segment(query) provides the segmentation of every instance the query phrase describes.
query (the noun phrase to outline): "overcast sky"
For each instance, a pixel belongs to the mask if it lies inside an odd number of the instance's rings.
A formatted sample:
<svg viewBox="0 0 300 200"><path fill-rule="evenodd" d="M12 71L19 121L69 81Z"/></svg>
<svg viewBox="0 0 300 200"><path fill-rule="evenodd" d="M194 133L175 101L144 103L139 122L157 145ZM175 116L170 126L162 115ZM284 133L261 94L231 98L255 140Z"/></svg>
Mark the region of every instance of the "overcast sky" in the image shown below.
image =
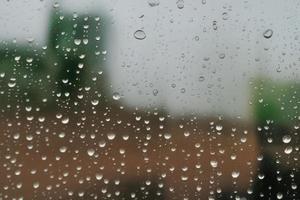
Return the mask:
<svg viewBox="0 0 300 200"><path fill-rule="evenodd" d="M179 10L177 0L162 0L157 6L151 7L148 0L67 0L59 2L60 8L74 12L94 13L109 16L110 32L108 39L108 67L114 91L120 92L123 96L123 100L134 106L163 106L173 113L194 112L201 114L223 114L235 117L249 118L251 109L249 105L250 92L249 79L261 75L268 76L275 80L299 80L299 33L300 9L298 0L205 0L186 0L179 2L183 8ZM48 25L49 15L55 1L39 0L9 0L0 2L0 37L4 40L11 40L16 38L18 42L23 43L29 38L34 38L36 43L44 46ZM143 40L137 40L134 36L135 30L143 30L147 37ZM272 37L268 39L263 36L264 32L269 29L273 31Z"/></svg>

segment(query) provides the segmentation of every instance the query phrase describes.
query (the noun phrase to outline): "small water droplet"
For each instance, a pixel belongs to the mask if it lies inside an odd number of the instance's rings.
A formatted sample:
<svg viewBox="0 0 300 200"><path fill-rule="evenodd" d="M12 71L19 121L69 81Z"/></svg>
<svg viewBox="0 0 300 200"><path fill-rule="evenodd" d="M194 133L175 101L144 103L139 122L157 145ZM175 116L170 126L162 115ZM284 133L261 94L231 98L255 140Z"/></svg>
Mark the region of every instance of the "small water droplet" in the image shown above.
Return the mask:
<svg viewBox="0 0 300 200"><path fill-rule="evenodd" d="M34 182L33 184L33 188L37 189L39 186L40 185L39 182Z"/></svg>
<svg viewBox="0 0 300 200"><path fill-rule="evenodd" d="M109 133L108 132L107 137L109 140L114 140L116 136L116 134L114 133Z"/></svg>
<svg viewBox="0 0 300 200"><path fill-rule="evenodd" d="M158 90L156 89L153 90L153 95L156 96L158 95Z"/></svg>
<svg viewBox="0 0 300 200"><path fill-rule="evenodd" d="M268 39L272 37L273 33L273 30L271 29L267 29L263 34L264 38Z"/></svg>
<svg viewBox="0 0 300 200"><path fill-rule="evenodd" d="M283 194L281 193L277 193L276 197L277 195L277 199L282 199L283 198Z"/></svg>
<svg viewBox="0 0 300 200"><path fill-rule="evenodd" d="M91 103L94 107L95 106L99 104L99 100L92 100Z"/></svg>
<svg viewBox="0 0 300 200"><path fill-rule="evenodd" d="M119 93L118 92L114 92L113 95L113 99L117 101L118 100L121 98Z"/></svg>
<svg viewBox="0 0 300 200"><path fill-rule="evenodd" d="M19 61L21 57L22 56L17 56L13 59L15 59L15 61Z"/></svg>
<svg viewBox="0 0 300 200"><path fill-rule="evenodd" d="M284 144L290 143L291 139L291 136L287 135L285 135L285 137L284 135L282 139L283 143L286 143Z"/></svg>
<svg viewBox="0 0 300 200"><path fill-rule="evenodd" d="M217 21L213 21L213 30L217 30L218 29L217 25Z"/></svg>
<svg viewBox="0 0 300 200"><path fill-rule="evenodd" d="M57 2L55 2L53 5L54 8L57 8L61 5Z"/></svg>
<svg viewBox="0 0 300 200"><path fill-rule="evenodd" d="M65 153L67 151L67 147L65 146L63 146L59 148L59 150L61 153Z"/></svg>
<svg viewBox="0 0 300 200"><path fill-rule="evenodd" d="M165 133L164 136L165 139L168 140L173 136L169 133Z"/></svg>
<svg viewBox="0 0 300 200"><path fill-rule="evenodd" d="M68 124L69 123L69 119L70 118L66 117L62 119L62 123L64 124Z"/></svg>
<svg viewBox="0 0 300 200"><path fill-rule="evenodd" d="M81 44L81 40L79 39L75 39L74 41L75 45L80 45Z"/></svg>
<svg viewBox="0 0 300 200"><path fill-rule="evenodd" d="M225 54L224 53L220 53L219 56L220 59L224 59L225 58Z"/></svg>
<svg viewBox="0 0 300 200"><path fill-rule="evenodd" d="M222 15L222 19L225 20L229 19L228 18L228 13L226 12L225 11Z"/></svg>
<svg viewBox="0 0 300 200"><path fill-rule="evenodd" d="M103 175L99 173L95 173L97 174L95 176L97 180L101 180L103 177Z"/></svg>
<svg viewBox="0 0 300 200"><path fill-rule="evenodd" d="M205 79L205 77L203 76L201 76L197 79L201 82L203 82Z"/></svg>
<svg viewBox="0 0 300 200"><path fill-rule="evenodd" d="M240 174L240 172L238 171L233 171L231 175L232 175L233 178L238 178Z"/></svg>
<svg viewBox="0 0 300 200"><path fill-rule="evenodd" d="M223 128L223 126L221 125L217 125L216 128L217 131L221 131Z"/></svg>

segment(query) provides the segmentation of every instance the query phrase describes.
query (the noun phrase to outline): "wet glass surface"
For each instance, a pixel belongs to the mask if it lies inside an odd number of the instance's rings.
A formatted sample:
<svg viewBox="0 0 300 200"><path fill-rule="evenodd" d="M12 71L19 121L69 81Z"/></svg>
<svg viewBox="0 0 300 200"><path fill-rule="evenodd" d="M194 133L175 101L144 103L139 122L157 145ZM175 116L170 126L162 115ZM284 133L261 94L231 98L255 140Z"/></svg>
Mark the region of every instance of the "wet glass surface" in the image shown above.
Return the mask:
<svg viewBox="0 0 300 200"><path fill-rule="evenodd" d="M300 77L299 2L295 0L282 1L276 0L231 1L203 0L198 1L176 0L135 0L125 1L111 0L17 1L8 0L0 2L0 144L0 199L124 199L192 200L196 199L221 200L233 199L238 200L276 199L293 200L300 199L299 188L300 180L299 163Z"/></svg>

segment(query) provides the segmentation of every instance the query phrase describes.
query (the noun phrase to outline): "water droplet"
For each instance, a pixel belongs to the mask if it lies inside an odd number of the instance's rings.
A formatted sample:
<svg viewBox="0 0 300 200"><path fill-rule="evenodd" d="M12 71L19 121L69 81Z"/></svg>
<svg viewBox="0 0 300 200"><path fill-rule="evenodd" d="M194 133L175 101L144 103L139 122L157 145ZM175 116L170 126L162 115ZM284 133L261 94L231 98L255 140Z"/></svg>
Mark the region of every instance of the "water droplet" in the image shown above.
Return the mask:
<svg viewBox="0 0 300 200"><path fill-rule="evenodd" d="M228 18L228 13L226 12L225 11L222 15L222 19L225 20L229 19Z"/></svg>
<svg viewBox="0 0 300 200"><path fill-rule="evenodd" d="M121 154L125 154L125 149L119 149L119 153Z"/></svg>
<svg viewBox="0 0 300 200"><path fill-rule="evenodd" d="M62 123L64 124L68 124L69 123L69 119L70 118L66 117L62 119Z"/></svg>
<svg viewBox="0 0 300 200"><path fill-rule="evenodd" d="M114 92L113 95L113 99L115 100L119 100L121 98L119 93L118 92Z"/></svg>
<svg viewBox="0 0 300 200"><path fill-rule="evenodd" d="M19 133L15 133L13 136L14 139L17 140L20 138L20 134Z"/></svg>
<svg viewBox="0 0 300 200"><path fill-rule="evenodd" d="M96 180L101 180L103 177L103 175L99 173L96 173L95 178L96 176Z"/></svg>
<svg viewBox="0 0 300 200"><path fill-rule="evenodd" d="M217 21L213 21L213 30L217 30L218 29L217 25Z"/></svg>
<svg viewBox="0 0 300 200"><path fill-rule="evenodd" d="M160 2L159 0L148 0L148 5L151 7L159 6Z"/></svg>
<svg viewBox="0 0 300 200"><path fill-rule="evenodd" d="M98 143L99 147L104 148L106 146L106 142L103 140Z"/></svg>
<svg viewBox="0 0 300 200"><path fill-rule="evenodd" d="M175 3L177 4L177 8L182 9L184 8L184 1L183 0L179 0Z"/></svg>
<svg viewBox="0 0 300 200"><path fill-rule="evenodd" d="M231 175L232 175L233 178L238 178L240 174L240 172L238 171L233 171Z"/></svg>
<svg viewBox="0 0 300 200"><path fill-rule="evenodd" d="M287 154L288 154L292 153L293 149L291 146L289 146L285 148L284 152Z"/></svg>
<svg viewBox="0 0 300 200"><path fill-rule="evenodd" d="M205 79L205 77L203 76L201 76L197 79L201 82L203 82Z"/></svg>
<svg viewBox="0 0 300 200"><path fill-rule="evenodd" d="M137 30L136 32L135 30L134 37L139 40L144 40L146 37L146 35L144 31L142 30Z"/></svg>
<svg viewBox="0 0 300 200"><path fill-rule="evenodd" d="M220 59L224 59L225 58L225 54L224 53L220 53L219 56Z"/></svg>
<svg viewBox="0 0 300 200"><path fill-rule="evenodd" d="M74 41L75 45L80 45L81 44L81 40L79 39L75 39Z"/></svg>
<svg viewBox="0 0 300 200"><path fill-rule="evenodd" d="M218 162L216 160L212 160L211 159L210 164L213 168L216 168L218 166Z"/></svg>
<svg viewBox="0 0 300 200"><path fill-rule="evenodd" d="M99 104L99 100L92 100L91 103L94 107L95 106Z"/></svg>
<svg viewBox="0 0 300 200"><path fill-rule="evenodd" d="M55 8L57 8L61 5L57 2L54 2L53 7Z"/></svg>
<svg viewBox="0 0 300 200"><path fill-rule="evenodd" d="M59 133L59 138L64 138L65 137L65 133L64 132L60 132L62 133Z"/></svg>
<svg viewBox="0 0 300 200"><path fill-rule="evenodd" d="M276 197L278 198L276 199L282 199L283 198L283 194L281 193L277 193Z"/></svg>
<svg viewBox="0 0 300 200"><path fill-rule="evenodd" d="M271 29L267 29L263 34L264 38L268 39L272 37L273 33L273 30Z"/></svg>
<svg viewBox="0 0 300 200"><path fill-rule="evenodd" d="M185 137L189 137L190 136L190 132L186 131L185 130L184 135Z"/></svg>
<svg viewBox="0 0 300 200"><path fill-rule="evenodd" d="M153 95L156 96L158 95L158 90L156 89L153 90Z"/></svg>
<svg viewBox="0 0 300 200"><path fill-rule="evenodd" d="M86 38L82 40L84 45L87 45L88 43L88 38L87 40Z"/></svg>
<svg viewBox="0 0 300 200"><path fill-rule="evenodd" d="M63 146L59 148L59 150L61 153L65 153L67 151L67 147L65 146Z"/></svg>
<svg viewBox="0 0 300 200"><path fill-rule="evenodd" d="M181 176L181 180L183 181L187 181L188 180L188 176Z"/></svg>
<svg viewBox="0 0 300 200"><path fill-rule="evenodd" d="M223 126L221 125L216 125L216 129L217 131L221 131L223 128Z"/></svg>
<svg viewBox="0 0 300 200"><path fill-rule="evenodd" d="M83 63L79 63L78 66L79 69L81 69L85 66L84 65Z"/></svg>
<svg viewBox="0 0 300 200"><path fill-rule="evenodd" d="M9 81L8 86L11 88L15 87L16 83L17 82L10 82Z"/></svg>
<svg viewBox="0 0 300 200"><path fill-rule="evenodd" d="M286 143L284 144L290 143L291 139L291 136L287 135L285 135L285 137L284 135L282 139L283 143Z"/></svg>
<svg viewBox="0 0 300 200"><path fill-rule="evenodd" d="M116 134L114 133L109 133L108 132L107 137L109 140L114 140L116 136Z"/></svg>
<svg viewBox="0 0 300 200"><path fill-rule="evenodd" d="M33 184L33 188L37 189L39 186L39 182L34 182Z"/></svg>
<svg viewBox="0 0 300 200"><path fill-rule="evenodd" d="M165 133L164 136L165 139L168 140L173 136L169 133Z"/></svg>
<svg viewBox="0 0 300 200"><path fill-rule="evenodd" d="M33 59L34 58L26 58L26 62L28 63L32 63Z"/></svg>
<svg viewBox="0 0 300 200"><path fill-rule="evenodd" d="M87 150L87 154L90 156L93 156L95 152L95 150L91 148Z"/></svg>
<svg viewBox="0 0 300 200"><path fill-rule="evenodd" d="M13 59L15 59L15 61L19 61L21 57L22 56L17 56Z"/></svg>

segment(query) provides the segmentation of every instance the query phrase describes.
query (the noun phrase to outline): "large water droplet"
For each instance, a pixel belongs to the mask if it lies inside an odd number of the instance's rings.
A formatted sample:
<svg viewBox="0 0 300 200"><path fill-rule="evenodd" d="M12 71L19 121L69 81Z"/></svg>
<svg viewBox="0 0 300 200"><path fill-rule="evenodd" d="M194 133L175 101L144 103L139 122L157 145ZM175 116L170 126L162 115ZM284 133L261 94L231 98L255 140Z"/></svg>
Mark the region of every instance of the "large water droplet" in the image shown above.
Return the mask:
<svg viewBox="0 0 300 200"><path fill-rule="evenodd" d="M135 39L142 40L146 38L146 33L142 30L138 30L134 32L134 35Z"/></svg>
<svg viewBox="0 0 300 200"><path fill-rule="evenodd" d="M95 152L95 150L91 148L87 150L87 154L90 156L93 156Z"/></svg>
<svg viewBox="0 0 300 200"><path fill-rule="evenodd" d="M291 139L291 136L287 135L285 135L285 137L284 135L282 139L283 143L287 143L285 144L290 143Z"/></svg>
<svg viewBox="0 0 300 200"><path fill-rule="evenodd" d="M15 87L16 83L17 82L10 82L9 81L8 86L11 88Z"/></svg>
<svg viewBox="0 0 300 200"><path fill-rule="evenodd" d="M156 96L158 95L158 90L156 89L153 90L153 95Z"/></svg>
<svg viewBox="0 0 300 200"><path fill-rule="evenodd" d="M67 151L67 147L65 146L63 146L59 148L59 150L61 153L65 153Z"/></svg>
<svg viewBox="0 0 300 200"><path fill-rule="evenodd" d="M223 126L221 125L216 125L216 129L217 131L221 131L223 128Z"/></svg>

